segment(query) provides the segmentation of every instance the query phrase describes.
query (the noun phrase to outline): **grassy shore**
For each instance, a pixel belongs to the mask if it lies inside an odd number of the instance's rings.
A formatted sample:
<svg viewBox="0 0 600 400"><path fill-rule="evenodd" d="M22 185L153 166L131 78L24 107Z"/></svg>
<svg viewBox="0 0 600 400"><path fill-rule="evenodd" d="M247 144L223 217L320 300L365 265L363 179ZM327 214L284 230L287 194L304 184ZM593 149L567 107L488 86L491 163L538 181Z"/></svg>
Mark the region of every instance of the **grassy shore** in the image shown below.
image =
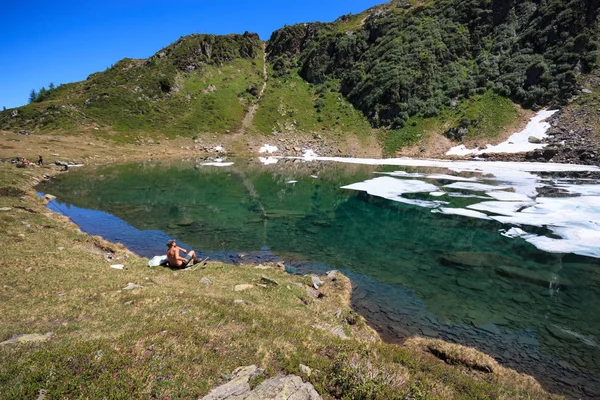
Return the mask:
<svg viewBox="0 0 600 400"><path fill-rule="evenodd" d="M307 291L312 279L288 274L276 265L236 266L213 262L194 270L184 271L146 267L147 260L134 255L122 246L83 233L66 217L47 211L47 200L36 195L35 184L46 177L60 173L55 166L18 168L6 161L0 164L0 231L4 232L0 258L0 343L21 334L39 334L21 338L24 343L0 344L0 399L35 398L45 393L45 398L198 398L228 380L235 367L253 364L265 369L265 378L282 373L295 373L312 383L323 398L374 399L401 399L552 398L531 378L499 366L493 359L470 348L415 337L401 346L383 343L372 329L350 309L351 283L340 275L334 280L323 277L322 297L314 298ZM16 150L30 159L41 151L57 151L66 162L108 163L147 158L147 149L96 143L91 151L86 140L27 136L25 144L9 134L0 137L0 158L12 157ZM162 145L159 157L178 157L188 154L177 142ZM310 376L300 370L300 363L312 368ZM234 291L241 284L254 285L245 291ZM124 264L125 270L112 269L112 264ZM263 278L277 280L277 285Z"/></svg>

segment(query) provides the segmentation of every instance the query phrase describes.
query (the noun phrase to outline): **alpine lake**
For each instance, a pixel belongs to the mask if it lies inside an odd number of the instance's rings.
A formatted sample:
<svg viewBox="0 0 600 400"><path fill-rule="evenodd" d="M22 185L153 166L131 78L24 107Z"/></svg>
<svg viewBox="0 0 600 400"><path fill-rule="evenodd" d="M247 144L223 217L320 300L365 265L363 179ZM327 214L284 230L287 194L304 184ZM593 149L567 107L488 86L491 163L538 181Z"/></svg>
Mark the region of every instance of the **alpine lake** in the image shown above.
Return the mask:
<svg viewBox="0 0 600 400"><path fill-rule="evenodd" d="M39 186L38 191L56 196L48 208L70 217L84 231L124 245L144 258L166 253L166 240L176 238L181 247L195 250L200 257L231 263L284 261L287 271L298 274L319 273L337 268L353 281L352 305L386 341L397 343L416 335L472 346L496 358L503 365L534 376L546 389L573 398L600 398L600 241L595 241L600 230L600 169L537 171L516 169L512 181L510 168L499 167L496 173L478 167L457 169L438 165L372 165L361 163L275 158L259 159L228 159L233 163L209 163L192 160L75 168Z"/></svg>

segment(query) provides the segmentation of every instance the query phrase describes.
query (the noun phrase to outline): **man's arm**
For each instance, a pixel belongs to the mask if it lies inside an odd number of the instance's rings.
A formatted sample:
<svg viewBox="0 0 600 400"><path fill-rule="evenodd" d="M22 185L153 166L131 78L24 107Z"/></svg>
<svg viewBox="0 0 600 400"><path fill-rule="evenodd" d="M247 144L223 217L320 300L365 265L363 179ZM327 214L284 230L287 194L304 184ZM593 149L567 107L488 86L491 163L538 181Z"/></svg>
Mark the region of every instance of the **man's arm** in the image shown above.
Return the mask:
<svg viewBox="0 0 600 400"><path fill-rule="evenodd" d="M184 249L180 247L178 247L178 250L184 252L182 253L186 253L188 252Z"/></svg>

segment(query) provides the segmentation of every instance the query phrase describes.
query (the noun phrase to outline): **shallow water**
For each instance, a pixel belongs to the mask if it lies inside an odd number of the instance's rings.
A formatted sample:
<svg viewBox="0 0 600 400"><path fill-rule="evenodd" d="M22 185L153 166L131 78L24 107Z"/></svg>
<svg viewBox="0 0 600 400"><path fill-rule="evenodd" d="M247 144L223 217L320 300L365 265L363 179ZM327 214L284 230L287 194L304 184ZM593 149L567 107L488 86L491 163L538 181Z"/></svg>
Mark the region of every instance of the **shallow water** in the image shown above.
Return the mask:
<svg viewBox="0 0 600 400"><path fill-rule="evenodd" d="M87 232L123 243L143 257L164 253L166 239L174 237L206 256L232 262L281 259L300 273L340 268L357 285L353 294L354 307L389 341L400 341L417 334L478 347L508 366L536 376L548 389L574 397L600 397L600 258L595 257L598 246L594 236L600 210L598 172L574 171L536 172L500 167L496 175L482 169L403 166L371 166L318 161L282 160L266 166L251 160L235 160L234 164L222 167L202 166L193 162L135 164L71 171L39 188L58 197L49 207L68 215ZM241 260L238 253L250 254Z"/></svg>

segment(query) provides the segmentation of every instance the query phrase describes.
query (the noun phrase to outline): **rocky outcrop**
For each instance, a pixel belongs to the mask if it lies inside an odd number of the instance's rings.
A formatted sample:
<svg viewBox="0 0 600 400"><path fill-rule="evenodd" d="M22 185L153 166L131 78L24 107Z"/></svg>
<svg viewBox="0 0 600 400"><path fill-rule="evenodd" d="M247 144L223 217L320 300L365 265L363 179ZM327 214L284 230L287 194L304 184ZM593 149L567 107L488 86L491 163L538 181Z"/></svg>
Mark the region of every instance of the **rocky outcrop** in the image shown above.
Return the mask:
<svg viewBox="0 0 600 400"><path fill-rule="evenodd" d="M295 375L279 375L275 377L264 381L252 390L249 381L260 378L264 375L264 371L258 368L254 365L237 368L232 375L232 379L227 383L212 390L203 400L259 400L264 399L315 400L322 399L311 384L303 382L301 378Z"/></svg>

